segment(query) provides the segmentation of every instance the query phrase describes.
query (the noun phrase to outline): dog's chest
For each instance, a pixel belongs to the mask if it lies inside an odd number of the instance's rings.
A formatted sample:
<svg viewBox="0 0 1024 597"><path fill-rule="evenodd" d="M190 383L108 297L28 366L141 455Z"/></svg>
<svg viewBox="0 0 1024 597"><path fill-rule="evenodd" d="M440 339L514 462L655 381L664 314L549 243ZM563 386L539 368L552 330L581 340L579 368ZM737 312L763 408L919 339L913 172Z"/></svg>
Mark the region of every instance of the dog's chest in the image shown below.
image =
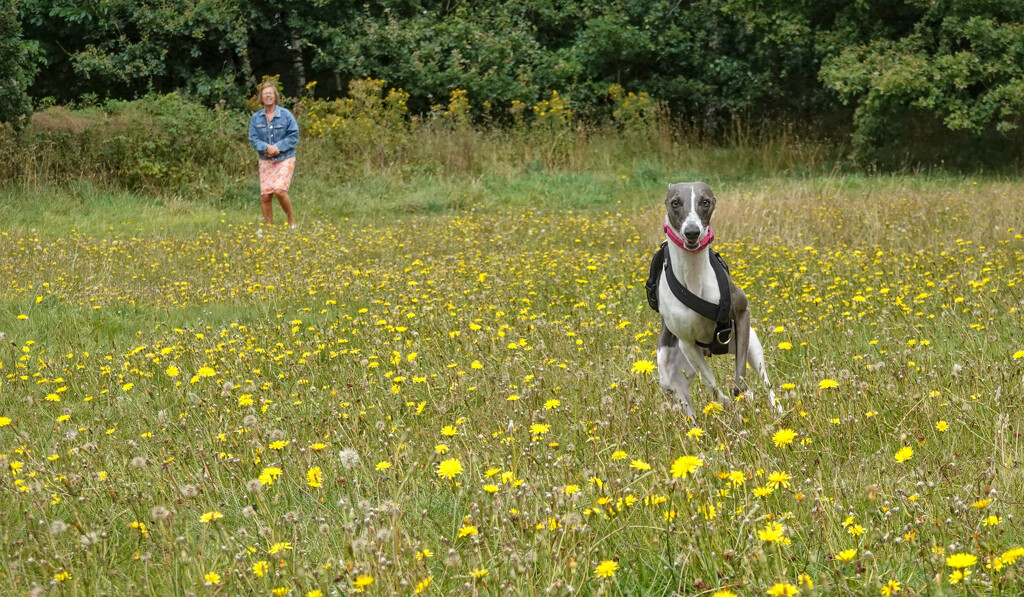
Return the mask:
<svg viewBox="0 0 1024 597"><path fill-rule="evenodd" d="M703 316L681 302L672 292L664 274L659 282L659 310L667 327L679 340L708 342L715 330L715 322ZM719 303L720 293L713 270L709 267L699 276L679 277L680 281L684 283L689 290L704 300L715 304Z"/></svg>

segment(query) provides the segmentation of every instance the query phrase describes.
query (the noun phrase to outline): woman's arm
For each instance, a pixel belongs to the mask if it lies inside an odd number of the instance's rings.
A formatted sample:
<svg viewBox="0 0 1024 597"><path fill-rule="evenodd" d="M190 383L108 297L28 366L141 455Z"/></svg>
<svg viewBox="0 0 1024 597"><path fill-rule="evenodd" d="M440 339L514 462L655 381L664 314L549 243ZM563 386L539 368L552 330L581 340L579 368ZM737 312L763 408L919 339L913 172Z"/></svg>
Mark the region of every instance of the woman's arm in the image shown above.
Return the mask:
<svg viewBox="0 0 1024 597"><path fill-rule="evenodd" d="M283 152L293 149L297 146L299 139L299 131L297 122L293 115L289 111L284 113L287 116L286 131L285 137L276 143L278 149Z"/></svg>
<svg viewBox="0 0 1024 597"><path fill-rule="evenodd" d="M261 154L265 151L268 146L268 144L260 139L258 133L256 125L256 114L250 120L249 134L248 137L254 149Z"/></svg>

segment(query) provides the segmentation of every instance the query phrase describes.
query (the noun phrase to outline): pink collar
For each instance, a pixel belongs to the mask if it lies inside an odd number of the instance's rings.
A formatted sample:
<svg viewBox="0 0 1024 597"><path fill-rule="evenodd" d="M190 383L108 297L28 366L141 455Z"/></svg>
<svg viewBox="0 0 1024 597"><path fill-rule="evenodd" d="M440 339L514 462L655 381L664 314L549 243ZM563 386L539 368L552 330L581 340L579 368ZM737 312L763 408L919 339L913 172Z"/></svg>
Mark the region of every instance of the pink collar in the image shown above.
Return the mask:
<svg viewBox="0 0 1024 597"><path fill-rule="evenodd" d="M667 218L663 227L666 234L673 243L684 250L691 252L698 252L704 250L715 240L715 235L709 224L705 235L694 250L687 247L685 241L679 237L669 224Z"/></svg>

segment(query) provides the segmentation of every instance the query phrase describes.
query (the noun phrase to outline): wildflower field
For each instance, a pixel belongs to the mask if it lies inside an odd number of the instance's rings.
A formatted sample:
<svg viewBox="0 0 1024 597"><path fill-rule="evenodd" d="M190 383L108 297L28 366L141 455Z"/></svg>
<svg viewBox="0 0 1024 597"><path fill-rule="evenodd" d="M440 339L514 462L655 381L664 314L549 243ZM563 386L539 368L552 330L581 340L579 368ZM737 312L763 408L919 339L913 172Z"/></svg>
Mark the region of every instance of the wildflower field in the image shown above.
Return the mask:
<svg viewBox="0 0 1024 597"><path fill-rule="evenodd" d="M784 415L771 412L760 384L731 406L718 404L698 382L693 389L697 420L687 420L659 390L653 355L660 322L644 301L643 285L662 216L663 187L579 209L481 204L427 215L388 210L348 218L298 209L299 230L262 230L255 205L229 210L207 230L172 225L182 214L165 209L166 229L125 210L108 229L21 225L0 231L0 592L5 595L600 595L1019 595L1024 589L1022 406L1024 395L1024 186L962 180L943 187L712 186L719 197L715 244L748 294ZM719 356L710 361L720 382L727 382L732 362Z"/></svg>

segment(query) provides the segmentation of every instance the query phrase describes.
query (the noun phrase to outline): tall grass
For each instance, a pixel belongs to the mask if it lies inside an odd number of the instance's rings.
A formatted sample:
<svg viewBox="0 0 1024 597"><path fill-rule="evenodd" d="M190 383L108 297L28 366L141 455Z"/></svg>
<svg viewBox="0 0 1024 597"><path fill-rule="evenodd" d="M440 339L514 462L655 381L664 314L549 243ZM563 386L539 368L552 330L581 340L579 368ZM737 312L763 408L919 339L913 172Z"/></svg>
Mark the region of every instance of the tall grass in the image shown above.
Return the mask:
<svg viewBox="0 0 1024 597"><path fill-rule="evenodd" d="M618 107L613 122L590 123L577 119L558 94L533 107L515 106L508 123L495 118L474 125L468 118L469 102L457 89L446 107L422 119L407 115L401 90L383 91L382 81L353 81L352 97L330 102L305 98L293 103L304 132L298 159L303 176L332 185L377 179L404 181L430 179L474 181L556 172L615 173L659 179L664 171L714 172L723 177L828 172L841 156L833 147L808 135L798 136L791 127L755 134L740 128L723 144L713 143L695 130L678 124L655 102L645 96L613 94ZM220 198L227 200L251 194L256 160L246 139L248 114L204 108L176 94L147 96L134 102L112 101L99 106L47 108L36 113L27 129L18 136L7 130L0 137L0 147L13 158L0 177L0 185L33 188L81 181L106 189L122 189L162 198L175 197L190 201Z"/></svg>
<svg viewBox="0 0 1024 597"><path fill-rule="evenodd" d="M659 320L645 305L641 288L662 215L663 183L681 173L670 169L642 181L635 171L502 173L471 179L425 176L427 191L413 202L416 183L389 177L295 189L310 202L298 230L263 229L248 206L135 205L136 198L78 186L81 201L52 188L19 197L39 202L0 236L0 334L0 532L7 550L0 562L0 592L15 594L441 594L833 594L878 595L895 581L903 594L1019 594L1021 587L1020 495L1022 326L1019 316L1024 192L1012 182L934 177L747 177L718 181L717 246L748 293L785 415L766 409L763 387L726 409L695 383L696 420L686 420L661 393L651 367ZM465 204L433 211L429 201L463 192ZM729 379L729 361L711 359L720 382ZM683 455L702 463L683 477Z"/></svg>

